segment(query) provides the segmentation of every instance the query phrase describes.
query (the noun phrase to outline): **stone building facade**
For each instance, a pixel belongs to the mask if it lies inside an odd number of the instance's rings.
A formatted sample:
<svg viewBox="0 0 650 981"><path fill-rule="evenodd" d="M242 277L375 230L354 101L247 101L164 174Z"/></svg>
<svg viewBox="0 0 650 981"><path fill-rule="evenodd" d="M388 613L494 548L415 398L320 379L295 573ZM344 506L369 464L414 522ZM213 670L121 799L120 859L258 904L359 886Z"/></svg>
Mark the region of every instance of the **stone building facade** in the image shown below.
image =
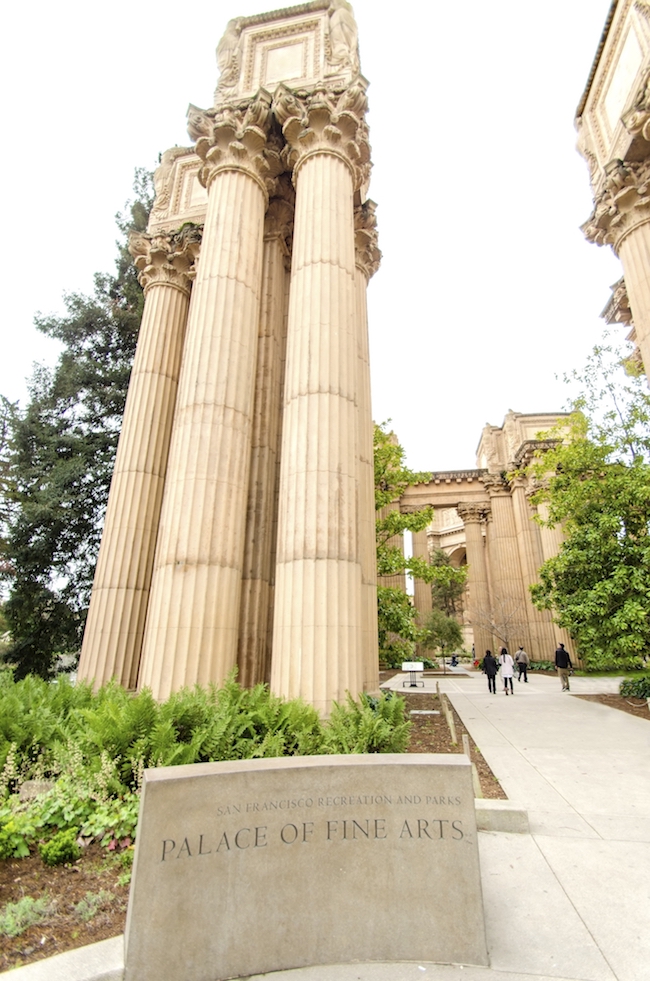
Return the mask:
<svg viewBox="0 0 650 981"><path fill-rule="evenodd" d="M540 435L560 424L567 415L562 413L523 414L509 411L501 427L485 425L477 449L477 469L434 473L430 482L409 487L400 500L402 510L431 504L435 509L434 522L428 529L413 535L413 553L426 558L434 547L443 548L456 565L468 564L468 584L463 613L466 641L474 644L478 657L487 649L498 649L505 643L515 649L521 644L534 660L551 660L559 641L570 644L569 636L552 623L551 613L537 609L532 605L529 588L537 579L538 570L544 561L557 554L562 540L561 528L547 528L535 521L536 507L530 502L535 487L527 476L509 476L540 456L549 443ZM431 592L424 583L415 582L414 602L422 620L431 609Z"/></svg>
<svg viewBox="0 0 650 981"><path fill-rule="evenodd" d="M155 200L147 234L132 237L130 245L145 293L145 308L127 401L81 657L79 676L100 683L114 677L128 688L148 686L159 699L186 685L222 681L235 666L244 685L267 680L278 695L300 696L323 711L346 693L377 688L376 575L372 446L366 286L379 264L374 204L367 197L371 163L366 119L368 83L360 73L356 23L348 0L313 0L295 7L230 21L217 49L219 78L212 109L188 108L188 132L195 145L166 150L155 174Z"/></svg>
<svg viewBox="0 0 650 981"><path fill-rule="evenodd" d="M608 323L620 323L628 329L628 339L636 345L636 357L647 373L650 362L650 0L614 0L611 5L592 68L576 113L578 149L588 164L595 209L582 227L586 238L597 245L609 245L620 258L625 276L612 287L612 297L602 314Z"/></svg>

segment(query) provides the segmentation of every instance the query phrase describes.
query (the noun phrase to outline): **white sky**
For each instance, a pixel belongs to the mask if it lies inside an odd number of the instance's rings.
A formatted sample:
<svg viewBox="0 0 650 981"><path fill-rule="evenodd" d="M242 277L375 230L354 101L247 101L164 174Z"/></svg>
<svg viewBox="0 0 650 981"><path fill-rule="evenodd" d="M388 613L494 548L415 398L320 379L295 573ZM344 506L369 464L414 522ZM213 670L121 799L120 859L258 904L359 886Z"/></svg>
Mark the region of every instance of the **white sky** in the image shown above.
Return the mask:
<svg viewBox="0 0 650 981"><path fill-rule="evenodd" d="M525 413L563 409L570 391L554 376L582 365L605 325L597 318L621 272L612 251L587 244L578 228L592 208L586 166L575 151L574 112L585 84L611 0L499 0L416 0L407 5L355 0L363 72L370 81L370 122L374 167L370 196L377 202L382 266L370 285L369 299L374 416L378 421L391 418L413 468L441 470L475 466L475 451L484 423L500 424L509 408ZM191 3L69 0L13 0L5 21L0 83L5 141L2 157L4 314L0 393L24 401L32 362L54 360L57 348L31 326L35 311L61 312L63 292L91 292L93 272L113 270L117 232L113 217L130 196L134 167L156 165L160 150L190 143L184 126L187 103L210 107L217 76L214 50L229 18L277 8L282 0L195 0Z"/></svg>

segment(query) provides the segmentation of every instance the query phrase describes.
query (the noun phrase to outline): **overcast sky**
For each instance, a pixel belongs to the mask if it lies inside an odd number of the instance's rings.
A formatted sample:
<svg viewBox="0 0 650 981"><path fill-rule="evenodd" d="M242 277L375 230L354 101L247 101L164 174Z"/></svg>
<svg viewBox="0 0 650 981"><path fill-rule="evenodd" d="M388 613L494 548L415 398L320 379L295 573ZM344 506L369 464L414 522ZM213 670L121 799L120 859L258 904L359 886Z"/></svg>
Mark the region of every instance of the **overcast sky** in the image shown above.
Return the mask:
<svg viewBox="0 0 650 981"><path fill-rule="evenodd" d="M506 411L536 412L562 410L570 392L555 376L582 364L604 329L598 316L621 272L614 254L586 243L579 228L592 208L586 165L575 151L574 113L588 76L611 0L499 0L430 1L401 4L356 0L363 72L370 81L370 121L374 166L370 196L377 202L382 266L370 284L369 300L374 418L391 418L413 468L439 470L472 467L483 424L501 424ZM217 75L214 50L229 18L279 7L279 0L195 0L191 3L69 0L11 3L4 17L4 50L0 70L5 142L2 156L4 315L0 392L12 399L26 399L25 379L35 361L53 361L57 349L32 327L34 312L61 312L63 292L91 292L93 272L113 270L116 234L114 216L130 196L134 167L154 168L160 152L173 145L190 145L184 126L187 104L211 107Z"/></svg>

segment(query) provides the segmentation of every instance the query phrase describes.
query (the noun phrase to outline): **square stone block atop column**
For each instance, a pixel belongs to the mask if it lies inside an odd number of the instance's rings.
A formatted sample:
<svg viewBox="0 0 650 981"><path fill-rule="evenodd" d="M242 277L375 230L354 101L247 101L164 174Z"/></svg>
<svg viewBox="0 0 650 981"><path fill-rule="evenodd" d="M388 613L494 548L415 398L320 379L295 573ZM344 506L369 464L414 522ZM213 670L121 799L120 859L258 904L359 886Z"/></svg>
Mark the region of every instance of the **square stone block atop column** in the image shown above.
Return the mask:
<svg viewBox="0 0 650 981"><path fill-rule="evenodd" d="M149 770L145 776L126 934L126 981L209 981L318 964L364 961L418 960L486 965L487 958L470 762L461 756L388 755L305 757L227 762Z"/></svg>

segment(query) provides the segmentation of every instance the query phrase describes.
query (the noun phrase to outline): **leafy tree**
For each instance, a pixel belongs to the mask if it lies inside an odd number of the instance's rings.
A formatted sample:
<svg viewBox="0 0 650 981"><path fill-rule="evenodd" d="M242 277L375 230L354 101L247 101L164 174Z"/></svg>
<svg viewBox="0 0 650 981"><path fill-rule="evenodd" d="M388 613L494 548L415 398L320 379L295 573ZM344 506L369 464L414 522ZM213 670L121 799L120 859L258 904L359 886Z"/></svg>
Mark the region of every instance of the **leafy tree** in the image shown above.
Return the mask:
<svg viewBox="0 0 650 981"><path fill-rule="evenodd" d="M566 537L558 555L543 564L539 583L532 587L533 602L540 608L554 610L557 623L571 632L581 658L591 668L634 666L648 650L650 643L650 399L644 379L624 372L621 353L607 346L595 347L584 372L573 375L585 386L575 401L567 430L553 433L558 442L529 470L542 484L533 500L545 509L544 523L551 527L561 524Z"/></svg>
<svg viewBox="0 0 650 981"><path fill-rule="evenodd" d="M17 678L33 671L47 677L51 672L56 651L78 649L84 624L128 384L143 307L143 294L125 242L129 229L145 230L152 201L150 174L138 170L134 187L136 199L116 221L123 238L118 244L116 275L96 274L93 296L70 294L65 297L67 312L63 317L37 316L36 328L63 344L62 352L54 369L37 366L31 381L27 408L12 418L11 451L12 484L8 496L9 515L4 575L10 582L10 593L4 609L13 639L6 658L16 665Z"/></svg>
<svg viewBox="0 0 650 981"><path fill-rule="evenodd" d="M462 646L463 640L462 630L457 620L438 609L433 609L427 617L420 638L421 645L428 650L439 650L444 658L446 650L455 649Z"/></svg>
<svg viewBox="0 0 650 981"><path fill-rule="evenodd" d="M374 458L377 558L378 577L388 577L408 572L423 579L428 573L429 565L420 558L404 556L401 537L405 531L417 532L427 527L433 517L433 507L423 507L405 513L396 508L390 508L401 496L408 486L430 480L431 474L412 471L405 466L405 452L392 432L388 430L387 423L374 426ZM378 625L380 658L392 665L411 658L419 635L419 629L416 623L417 612L409 596L401 588L380 586L378 590Z"/></svg>
<svg viewBox="0 0 650 981"><path fill-rule="evenodd" d="M461 609L461 602L466 586L468 570L466 566L457 568L452 565L450 556L442 549L435 549L431 557L430 563L435 572L435 577L431 584L432 604L434 609L442 611L448 616L457 615Z"/></svg>

